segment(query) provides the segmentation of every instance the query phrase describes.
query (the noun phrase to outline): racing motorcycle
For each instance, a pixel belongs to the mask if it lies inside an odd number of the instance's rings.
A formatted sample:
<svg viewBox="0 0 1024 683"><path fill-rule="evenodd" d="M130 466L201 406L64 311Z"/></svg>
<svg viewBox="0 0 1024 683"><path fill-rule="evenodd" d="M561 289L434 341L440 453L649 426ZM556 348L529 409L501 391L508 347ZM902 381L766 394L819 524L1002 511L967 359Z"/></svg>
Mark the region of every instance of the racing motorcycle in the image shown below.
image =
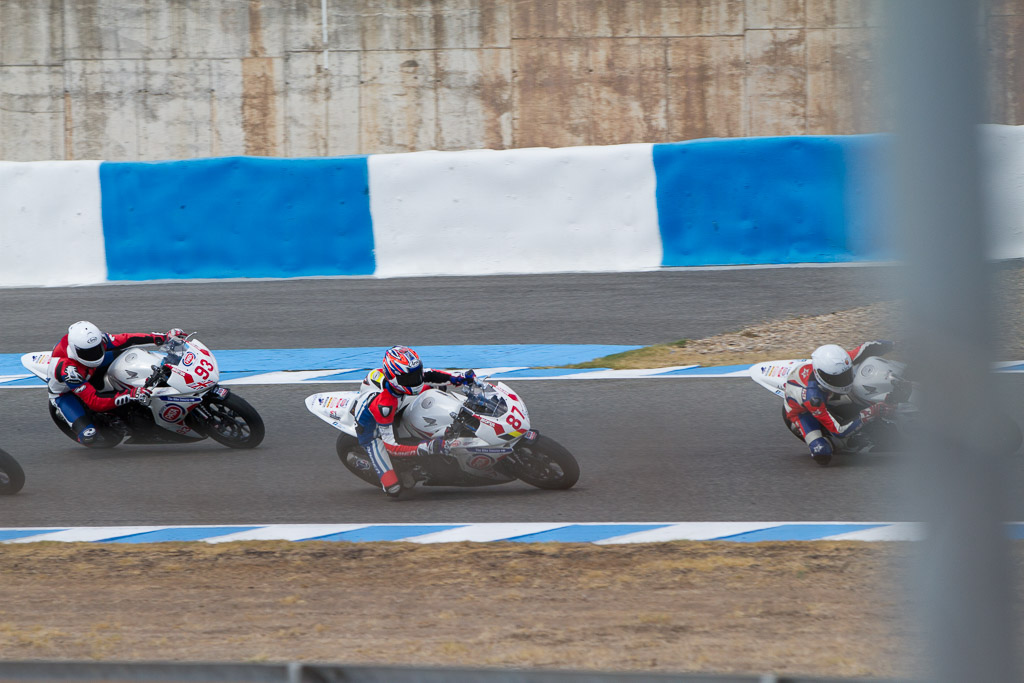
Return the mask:
<svg viewBox="0 0 1024 683"><path fill-rule="evenodd" d="M0 495L12 495L21 490L24 485L25 479L25 474L18 462L10 455L0 448Z"/></svg>
<svg viewBox="0 0 1024 683"><path fill-rule="evenodd" d="M203 343L189 335L184 338L171 338L161 347L146 345L130 348L116 357L102 377L102 386L96 386L98 391L122 391L132 387L143 387L152 391L148 406L133 402L108 412L93 413L92 418L98 432L96 440L86 445L91 448L111 448L120 444L160 444L197 442L208 437L230 448L256 448L264 438L265 426L258 412L243 398L219 385L219 368L215 357ZM49 351L22 355L21 362L31 372L45 381L48 377ZM51 419L62 432L77 443L78 439L51 399L49 409Z"/></svg>
<svg viewBox="0 0 1024 683"><path fill-rule="evenodd" d="M836 453L901 452L908 450L908 436L912 436L919 410L919 386L908 374L906 363L873 355L859 363L855 369L852 388L848 399L829 404L829 409L840 421L847 422L855 419L860 411L873 404L887 402L893 407L892 416L871 422L851 436L843 438L828 434ZM788 376L793 369L810 362L807 358L763 362L750 367L750 375L755 382L783 398L784 386ZM1024 438L1018 425L1007 415L995 415L995 426L1001 450L1013 454L1019 449ZM782 408L783 419L790 431L803 442L799 432L785 417L786 409L784 404Z"/></svg>
<svg viewBox="0 0 1024 683"><path fill-rule="evenodd" d="M417 396L406 398L396 414L394 432L399 443L414 445L426 439L441 437L451 442L447 455L392 457L392 463L404 489L412 489L415 485L472 487L502 484L517 480L542 489L569 489L578 481L580 467L573 455L555 440L530 428L530 418L522 398L502 382L494 384L479 379L459 390L429 387ZM379 489L380 482L368 455L358 442L354 412L363 391L316 393L305 399L306 409L340 431L336 444L336 452L344 466L359 479Z"/></svg>

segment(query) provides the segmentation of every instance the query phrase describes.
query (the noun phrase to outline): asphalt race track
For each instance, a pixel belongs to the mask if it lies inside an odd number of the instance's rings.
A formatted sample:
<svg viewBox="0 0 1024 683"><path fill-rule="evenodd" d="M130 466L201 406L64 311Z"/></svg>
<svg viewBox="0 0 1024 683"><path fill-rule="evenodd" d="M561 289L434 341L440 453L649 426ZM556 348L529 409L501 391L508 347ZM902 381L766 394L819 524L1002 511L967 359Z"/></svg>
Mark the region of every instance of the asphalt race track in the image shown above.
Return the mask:
<svg viewBox="0 0 1024 683"><path fill-rule="evenodd" d="M348 474L334 456L335 431L306 411L301 399L335 384L238 386L234 388L260 410L269 428L264 445L253 451L231 451L210 441L188 446L124 446L105 452L78 447L52 427L39 389L0 390L1 444L23 464L28 479L21 494L0 498L0 526L430 522L895 521L908 519L913 477L909 458L875 455L851 457L820 469L781 424L778 399L746 379L662 379L650 380L534 381L514 384L526 400L536 427L569 447L581 462L581 481L571 491L544 492L519 483L479 489L418 489L396 503ZM411 344L548 343L654 343L733 330L769 318L829 312L889 297L894 274L887 268L796 268L778 269L665 271L652 273L384 280L358 279L130 285L82 288L0 290L0 354L50 348L69 323L85 317L112 331L162 329L174 325L197 330L212 348L269 348ZM1024 484L1024 455L1008 461L1014 491ZM1017 375L1000 378L1006 392L1019 393L1022 380ZM1009 402L1011 416L1024 425L1024 405ZM1014 503L1013 518L1024 518L1024 504Z"/></svg>
<svg viewBox="0 0 1024 683"><path fill-rule="evenodd" d="M387 279L354 278L207 283L166 283L42 289L0 289L0 354L52 346L70 323L86 317L103 328L165 329L172 325L199 331L216 348L293 348L390 345L565 343L651 344L732 331L754 321L830 312L888 297L896 282L893 268L807 268L704 269L632 273ZM446 252L423 258L459 259L459 255Z"/></svg>

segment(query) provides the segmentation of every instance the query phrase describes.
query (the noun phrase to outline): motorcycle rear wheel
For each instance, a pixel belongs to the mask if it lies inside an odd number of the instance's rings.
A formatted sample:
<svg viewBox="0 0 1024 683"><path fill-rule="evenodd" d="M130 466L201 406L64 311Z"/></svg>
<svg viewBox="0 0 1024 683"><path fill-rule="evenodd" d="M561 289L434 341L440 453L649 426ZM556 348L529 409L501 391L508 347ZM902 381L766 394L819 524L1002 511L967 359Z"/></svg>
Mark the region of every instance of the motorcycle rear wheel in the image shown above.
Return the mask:
<svg viewBox="0 0 1024 683"><path fill-rule="evenodd" d="M354 475L375 488L380 488L380 483L369 457L364 448L359 445L357 438L345 433L340 433L336 442L336 452L343 465Z"/></svg>
<svg viewBox="0 0 1024 683"><path fill-rule="evenodd" d="M10 455L4 451L0 449L0 495L12 495L21 490L25 482L25 474L19 463Z"/></svg>
<svg viewBox="0 0 1024 683"><path fill-rule="evenodd" d="M257 410L244 399L236 394L232 393L222 401L206 401L203 407L209 412L211 417L205 421L204 428L206 434L215 441L230 448L251 449L259 446L265 436L265 425Z"/></svg>
<svg viewBox="0 0 1024 683"><path fill-rule="evenodd" d="M556 490L569 489L577 483L580 473L578 462L568 450L550 437L539 435L533 443L520 442L515 448L517 463L513 474L523 482L541 489Z"/></svg>

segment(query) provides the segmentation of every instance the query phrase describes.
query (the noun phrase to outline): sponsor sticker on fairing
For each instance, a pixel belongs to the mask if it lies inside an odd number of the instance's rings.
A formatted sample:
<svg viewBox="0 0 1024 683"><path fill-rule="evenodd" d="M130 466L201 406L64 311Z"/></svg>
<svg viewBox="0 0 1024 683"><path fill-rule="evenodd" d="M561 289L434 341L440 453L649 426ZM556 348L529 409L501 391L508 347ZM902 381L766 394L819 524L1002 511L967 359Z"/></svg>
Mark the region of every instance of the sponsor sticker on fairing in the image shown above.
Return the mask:
<svg viewBox="0 0 1024 683"><path fill-rule="evenodd" d="M185 412L181 406L175 404L171 404L164 407L160 414L160 418L168 422L175 423L181 419Z"/></svg>
<svg viewBox="0 0 1024 683"><path fill-rule="evenodd" d="M483 470L488 469L493 466L494 459L487 455L479 454L476 455L468 461L468 465L474 469Z"/></svg>
<svg viewBox="0 0 1024 683"><path fill-rule="evenodd" d="M182 364L187 367L192 365L195 361L196 357L195 353L191 352L186 353L182 360Z"/></svg>

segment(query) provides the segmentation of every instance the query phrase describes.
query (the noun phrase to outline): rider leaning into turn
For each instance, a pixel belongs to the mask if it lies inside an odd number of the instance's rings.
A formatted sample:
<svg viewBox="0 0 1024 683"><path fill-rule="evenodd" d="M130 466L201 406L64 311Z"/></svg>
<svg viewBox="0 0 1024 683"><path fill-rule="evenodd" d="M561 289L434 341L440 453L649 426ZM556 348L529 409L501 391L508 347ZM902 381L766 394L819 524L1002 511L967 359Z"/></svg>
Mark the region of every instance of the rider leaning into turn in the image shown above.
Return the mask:
<svg viewBox="0 0 1024 683"><path fill-rule="evenodd" d="M852 421L843 424L830 409L845 404L853 404L849 395L852 389L855 367L867 358L884 355L892 350L894 343L887 341L871 341L862 344L849 352L837 345L832 344L819 347L812 353L811 362L795 367L788 376L785 385L785 420L792 431L804 440L810 450L811 457L820 465L827 465L832 458L833 446L829 435L843 438L850 436L872 421L889 414L891 407L885 403L876 403L860 411Z"/></svg>
<svg viewBox="0 0 1024 683"><path fill-rule="evenodd" d="M105 334L89 321L79 321L70 326L67 333L57 344L52 351L48 369L48 387L51 402L76 435L80 443L87 444L96 440L98 434L91 417L92 413L107 412L134 401L146 404L149 400L149 391L136 386L117 393L101 392L106 371L113 360L125 350L133 346L148 344L162 345L171 337L182 337L186 334L176 327L165 333L135 333Z"/></svg>
<svg viewBox="0 0 1024 683"><path fill-rule="evenodd" d="M357 425L358 440L369 456L384 491L390 498L399 496L402 489L390 458L438 455L448 451L444 439L437 438L424 441L415 446L399 444L396 440L393 427L396 414L404 397L417 395L423 391L426 384L459 386L472 383L476 374L471 370L458 374L424 368L418 355L412 348L396 345L386 351L381 368L373 369L363 381L360 391L361 395L353 411Z"/></svg>

